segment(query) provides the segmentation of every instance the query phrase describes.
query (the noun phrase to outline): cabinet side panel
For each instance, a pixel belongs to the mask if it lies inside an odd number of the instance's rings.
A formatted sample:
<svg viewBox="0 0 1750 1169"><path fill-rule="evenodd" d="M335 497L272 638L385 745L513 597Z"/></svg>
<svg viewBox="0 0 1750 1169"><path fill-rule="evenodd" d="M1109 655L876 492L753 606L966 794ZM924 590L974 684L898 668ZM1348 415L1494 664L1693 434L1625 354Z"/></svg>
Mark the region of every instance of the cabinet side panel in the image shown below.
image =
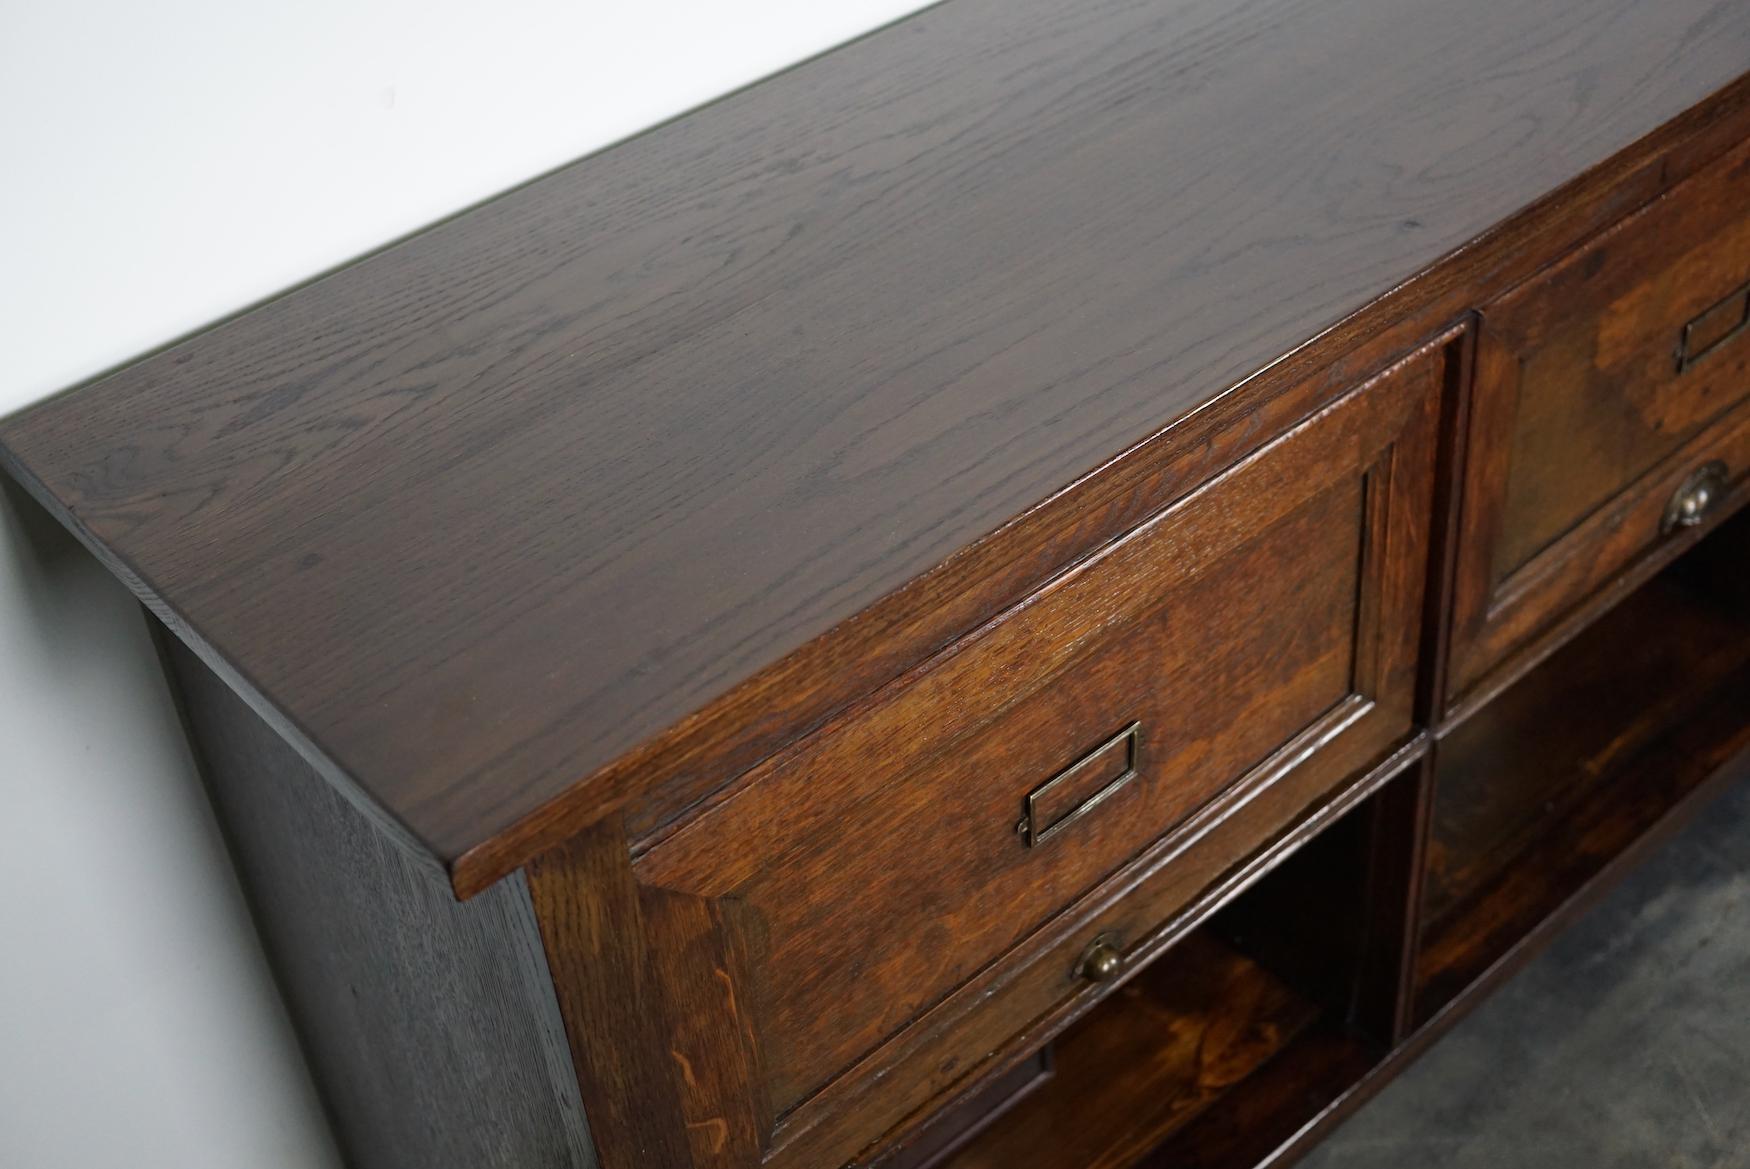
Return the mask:
<svg viewBox="0 0 1750 1169"><path fill-rule="evenodd" d="M275 972L350 1164L357 1169L594 1169L596 1162L526 885L519 872L463 904L429 873L418 870L185 647L155 630L212 798Z"/></svg>

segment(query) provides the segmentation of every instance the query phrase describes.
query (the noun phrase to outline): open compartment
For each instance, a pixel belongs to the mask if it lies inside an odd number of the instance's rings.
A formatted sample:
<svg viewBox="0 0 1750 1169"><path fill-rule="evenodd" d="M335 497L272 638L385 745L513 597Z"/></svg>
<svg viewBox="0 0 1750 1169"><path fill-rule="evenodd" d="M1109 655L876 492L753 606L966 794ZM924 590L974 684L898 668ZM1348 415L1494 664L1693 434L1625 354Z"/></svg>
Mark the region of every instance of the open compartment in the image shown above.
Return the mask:
<svg viewBox="0 0 1750 1169"><path fill-rule="evenodd" d="M1427 1021L1493 968L1508 961L1538 934L1555 926L1592 891L1741 766L1750 747L1750 513L1722 527L1442 739L1438 744L1416 976L1416 1018Z"/></svg>
<svg viewBox="0 0 1750 1169"><path fill-rule="evenodd" d="M1419 765L1396 777L1144 968L1056 1040L1050 1049L932 1130L927 1153L918 1146L890 1164L937 1169L1117 1169L1130 1166L1252 1166L1266 1160L1352 1089L1392 1047L1404 964L1408 858L1420 773Z"/></svg>

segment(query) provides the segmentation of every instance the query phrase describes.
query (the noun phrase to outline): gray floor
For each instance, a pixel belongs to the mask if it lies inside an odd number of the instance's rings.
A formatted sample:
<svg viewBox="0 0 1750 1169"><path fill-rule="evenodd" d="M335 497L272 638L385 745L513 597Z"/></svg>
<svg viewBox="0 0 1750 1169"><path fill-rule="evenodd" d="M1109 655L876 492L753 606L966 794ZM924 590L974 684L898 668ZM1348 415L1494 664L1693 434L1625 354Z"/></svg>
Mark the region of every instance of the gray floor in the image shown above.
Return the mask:
<svg viewBox="0 0 1750 1169"><path fill-rule="evenodd" d="M1408 1167L1644 1169L1648 1167L1750 1167L1750 785L1741 784L1702 812L1698 819L1386 1089L1301 1164L1311 1169L1403 1169Z"/></svg>

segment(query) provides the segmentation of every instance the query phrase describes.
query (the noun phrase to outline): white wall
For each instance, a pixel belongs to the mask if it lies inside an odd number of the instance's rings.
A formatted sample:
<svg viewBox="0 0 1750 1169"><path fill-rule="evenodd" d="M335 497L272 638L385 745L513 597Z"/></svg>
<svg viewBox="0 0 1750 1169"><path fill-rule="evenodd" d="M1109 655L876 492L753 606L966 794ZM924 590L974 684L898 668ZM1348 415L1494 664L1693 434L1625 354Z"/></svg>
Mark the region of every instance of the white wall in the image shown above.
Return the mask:
<svg viewBox="0 0 1750 1169"><path fill-rule="evenodd" d="M583 0L568 4L526 0L305 0L275 3L228 0L0 0L0 414L25 405L518 182L923 5L919 0ZM0 1169L324 1169L339 1164L254 938L131 599L38 512L11 492L0 500Z"/></svg>

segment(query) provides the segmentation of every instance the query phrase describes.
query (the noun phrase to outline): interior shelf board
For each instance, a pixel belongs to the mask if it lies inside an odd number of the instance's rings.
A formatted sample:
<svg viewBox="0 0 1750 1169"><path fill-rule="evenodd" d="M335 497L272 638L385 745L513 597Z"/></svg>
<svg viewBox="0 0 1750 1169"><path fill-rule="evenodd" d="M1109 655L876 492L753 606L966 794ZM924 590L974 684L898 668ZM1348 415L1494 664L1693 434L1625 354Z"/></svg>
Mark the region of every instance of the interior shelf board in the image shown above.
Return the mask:
<svg viewBox="0 0 1750 1169"><path fill-rule="evenodd" d="M942 1165L946 1169L1126 1169L1180 1130L1186 1128L1319 1022L1323 1010L1257 964L1203 931L1196 931L1056 1044L1054 1077L1026 1101Z"/></svg>
<svg viewBox="0 0 1750 1169"><path fill-rule="evenodd" d="M1462 791L1447 790L1431 846L1426 924L1418 968L1418 1016L1426 1018L1507 953L1544 918L1572 900L1638 841L1701 795L1750 748L1750 611L1711 596L1675 571L1657 577L1602 623L1523 680L1482 723L1465 725L1442 756L1442 776L1456 776ZM1469 777L1492 798L1468 800ZM1532 802L1500 798L1529 792Z"/></svg>

